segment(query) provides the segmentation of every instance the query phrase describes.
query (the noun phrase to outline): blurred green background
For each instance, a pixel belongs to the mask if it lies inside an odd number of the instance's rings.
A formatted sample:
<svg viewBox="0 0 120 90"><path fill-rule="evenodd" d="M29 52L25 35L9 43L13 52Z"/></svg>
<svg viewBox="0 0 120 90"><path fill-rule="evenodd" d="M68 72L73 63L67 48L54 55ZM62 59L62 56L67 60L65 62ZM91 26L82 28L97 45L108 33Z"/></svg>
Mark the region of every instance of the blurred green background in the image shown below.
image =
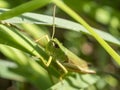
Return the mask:
<svg viewBox="0 0 120 90"><path fill-rule="evenodd" d="M85 89L88 90L120 90L120 69L104 49L97 43L95 39L94 39L90 36L83 33L73 32L75 31L69 31L57 28L56 29L55 37L56 37L68 48L76 54L86 60L91 63L93 67L96 67L96 70L100 71L98 74L101 78L98 82L94 84L95 85L90 87L93 89ZM116 0L112 1L108 0L63 0L65 3L85 19L91 26L109 33L118 39L120 39L120 0ZM6 8L10 9L28 1L31 1L29 0L0 0L0 8ZM40 9L35 10L34 12L39 13L50 15L52 15L53 5L50 4ZM1 77L0 81L0 90L2 90L1 88L9 88L11 84L11 81L6 79L2 79ZM59 17L71 20L74 20L67 15L58 8L57 7L56 13L56 17ZM52 30L52 28L50 27L46 27L38 25L35 25L39 28L45 28L47 33L49 33L51 36ZM113 44L109 44L119 53L120 53L120 48L117 46ZM1 53L0 54L0 58L5 59L3 58L7 58ZM25 26L22 27L25 28Z"/></svg>

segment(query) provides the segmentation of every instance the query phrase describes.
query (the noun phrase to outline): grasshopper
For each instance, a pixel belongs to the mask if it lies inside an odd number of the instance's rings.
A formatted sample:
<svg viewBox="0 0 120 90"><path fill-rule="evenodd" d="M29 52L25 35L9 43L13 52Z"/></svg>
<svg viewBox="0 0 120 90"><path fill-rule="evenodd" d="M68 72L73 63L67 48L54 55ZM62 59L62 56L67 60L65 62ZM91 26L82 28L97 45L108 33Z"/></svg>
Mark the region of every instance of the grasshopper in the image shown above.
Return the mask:
<svg viewBox="0 0 120 90"><path fill-rule="evenodd" d="M76 55L66 48L55 38L53 39L51 39L48 43L46 47L46 51L52 58L51 57L48 61L50 64L50 61L53 57L53 61L54 61L62 68L65 73L67 73L69 71L77 72L87 74L85 73L89 73L91 74L96 72L93 70L89 70L88 67L88 63L84 60L80 58ZM54 46L57 45L57 48Z"/></svg>
<svg viewBox="0 0 120 90"><path fill-rule="evenodd" d="M50 39L46 36L48 41L47 46L46 44L45 49L48 55L50 56L48 62L47 61L46 66L49 66L52 61L53 61L58 64L58 65L65 73L66 75L68 72L69 71L77 72L81 73L85 73L83 74L90 73L90 74L97 73L93 70L90 70L88 67L88 63L84 60L80 58L73 53L62 45L56 38L53 38L55 33L55 10L56 6L54 6L53 17L53 31L52 38ZM37 42L40 40L38 39L36 42ZM57 48L55 47L56 45L57 47Z"/></svg>
<svg viewBox="0 0 120 90"><path fill-rule="evenodd" d="M56 51L60 51L57 53L61 52L62 56L60 59L64 58L66 60L59 61L67 70L81 73L95 73L95 71L91 70L88 69L88 63L84 60L80 58L73 53L62 45L56 38L54 39L53 39L49 42L53 42L53 43L58 45L59 50L54 50ZM55 57L54 54L53 57ZM58 52L53 52L56 53ZM63 56L64 55L66 56ZM63 54L64 53L63 55L62 52Z"/></svg>

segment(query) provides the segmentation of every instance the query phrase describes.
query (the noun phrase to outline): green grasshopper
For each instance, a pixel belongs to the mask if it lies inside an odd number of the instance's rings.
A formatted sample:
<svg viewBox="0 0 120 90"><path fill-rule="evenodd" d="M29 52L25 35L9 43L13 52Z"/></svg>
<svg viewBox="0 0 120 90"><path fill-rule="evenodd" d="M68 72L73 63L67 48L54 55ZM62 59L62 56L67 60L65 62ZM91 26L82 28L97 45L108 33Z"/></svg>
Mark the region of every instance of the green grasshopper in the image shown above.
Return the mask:
<svg viewBox="0 0 120 90"><path fill-rule="evenodd" d="M85 73L89 73L91 74L96 72L94 70L90 70L88 69L88 65L86 61L80 58L73 53L62 45L56 38L55 39L51 39L48 43L46 47L46 51L50 57L53 57L48 60L49 64L52 58L53 60L54 61L62 68L65 73L67 73L69 71L77 72L87 74ZM57 45L57 48L54 46Z"/></svg>
<svg viewBox="0 0 120 90"><path fill-rule="evenodd" d="M93 70L90 70L88 67L88 63L84 60L80 58L73 53L62 45L56 38L54 40L53 36L54 38L55 28L55 10L56 6L54 6L53 17L53 32L52 37L50 40L46 35L48 42L46 46L45 44L45 49L48 55L50 56L48 62L47 61L46 66L49 66L52 61L53 61L58 64L58 66L66 73L64 74L68 73L68 71L78 72L81 73L85 73L83 74L90 73L90 74L97 73ZM38 39L36 42L37 42L40 40ZM57 48L55 47L57 44Z"/></svg>

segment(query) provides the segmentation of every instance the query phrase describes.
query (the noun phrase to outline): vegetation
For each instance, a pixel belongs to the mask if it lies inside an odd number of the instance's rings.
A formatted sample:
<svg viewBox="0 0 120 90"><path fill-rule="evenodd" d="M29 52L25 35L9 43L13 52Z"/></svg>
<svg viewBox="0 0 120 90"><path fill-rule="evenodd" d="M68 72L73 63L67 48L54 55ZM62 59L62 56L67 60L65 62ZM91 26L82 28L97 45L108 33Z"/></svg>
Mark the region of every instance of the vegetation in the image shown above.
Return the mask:
<svg viewBox="0 0 120 90"><path fill-rule="evenodd" d="M120 75L120 62L119 49L120 43L119 39L120 35L119 28L120 30L119 9L119 0L115 0L115 3L108 0L101 1L95 0L96 1L86 0L62 0L64 1L58 0L18 0L1 0L0 3L0 49L0 90L4 90L12 88L11 90L15 89L16 90L69 90L119 90L120 78L119 73ZM56 27L55 35L53 34L54 26ZM53 14L55 9L54 5L56 5L55 17ZM45 64L52 59L51 63ZM12 85L7 85L8 82L12 83ZM90 74L95 71L97 74ZM56 39L52 39L52 34ZM88 67L88 63L90 63L91 67ZM68 71L70 71L65 75L63 74ZM72 69L72 73L70 70L68 69ZM80 69L77 71L78 67ZM8 81L4 83L3 81ZM48 36L48 38L44 37ZM72 64L69 62L73 62Z"/></svg>

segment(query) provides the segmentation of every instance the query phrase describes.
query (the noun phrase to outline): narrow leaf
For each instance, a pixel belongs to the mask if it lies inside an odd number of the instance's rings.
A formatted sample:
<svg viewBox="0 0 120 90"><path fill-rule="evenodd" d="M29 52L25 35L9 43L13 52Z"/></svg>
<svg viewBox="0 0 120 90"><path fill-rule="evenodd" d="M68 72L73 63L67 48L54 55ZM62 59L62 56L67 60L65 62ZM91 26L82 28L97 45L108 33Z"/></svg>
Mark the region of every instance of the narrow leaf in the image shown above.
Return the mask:
<svg viewBox="0 0 120 90"><path fill-rule="evenodd" d="M51 25L52 27L52 22L53 24L52 19L54 17L50 16L49 16L41 14L30 13L26 13L24 14L20 15L22 16L11 18L12 19L3 20L4 22L11 23L21 23L36 24L47 25ZM87 29L83 27L83 26L78 23L68 20L59 18L55 18L55 22L56 26L57 27L70 30L78 32L81 32L91 35L87 30ZM100 29L93 28L103 39L114 44L119 45L120 45L120 41L114 37L110 34L106 32L102 31L104 30L98 30ZM1 13L3 11L9 10L7 9L0 9Z"/></svg>
<svg viewBox="0 0 120 90"><path fill-rule="evenodd" d="M44 6L50 2L50 0L34 0L30 1L21 5L14 8L9 11L5 12L1 14L0 15L0 20L2 20L7 19L12 17L17 16L25 12L31 11Z"/></svg>
<svg viewBox="0 0 120 90"><path fill-rule="evenodd" d="M48 60L43 58L48 58L47 54L43 51L43 48L39 46L34 42L30 40L30 39L20 32L14 28L13 27L9 27L9 28L3 25L0 25L0 34L1 38L0 39L0 43L3 44L8 45L21 50L26 52L30 54L38 57L42 60L44 61L45 60Z"/></svg>
<svg viewBox="0 0 120 90"><path fill-rule="evenodd" d="M14 69L17 68L17 64L11 62L6 60L0 60L0 77L3 78L14 80L20 81L24 82L22 81L26 81L25 77L22 76L11 71L10 68Z"/></svg>

